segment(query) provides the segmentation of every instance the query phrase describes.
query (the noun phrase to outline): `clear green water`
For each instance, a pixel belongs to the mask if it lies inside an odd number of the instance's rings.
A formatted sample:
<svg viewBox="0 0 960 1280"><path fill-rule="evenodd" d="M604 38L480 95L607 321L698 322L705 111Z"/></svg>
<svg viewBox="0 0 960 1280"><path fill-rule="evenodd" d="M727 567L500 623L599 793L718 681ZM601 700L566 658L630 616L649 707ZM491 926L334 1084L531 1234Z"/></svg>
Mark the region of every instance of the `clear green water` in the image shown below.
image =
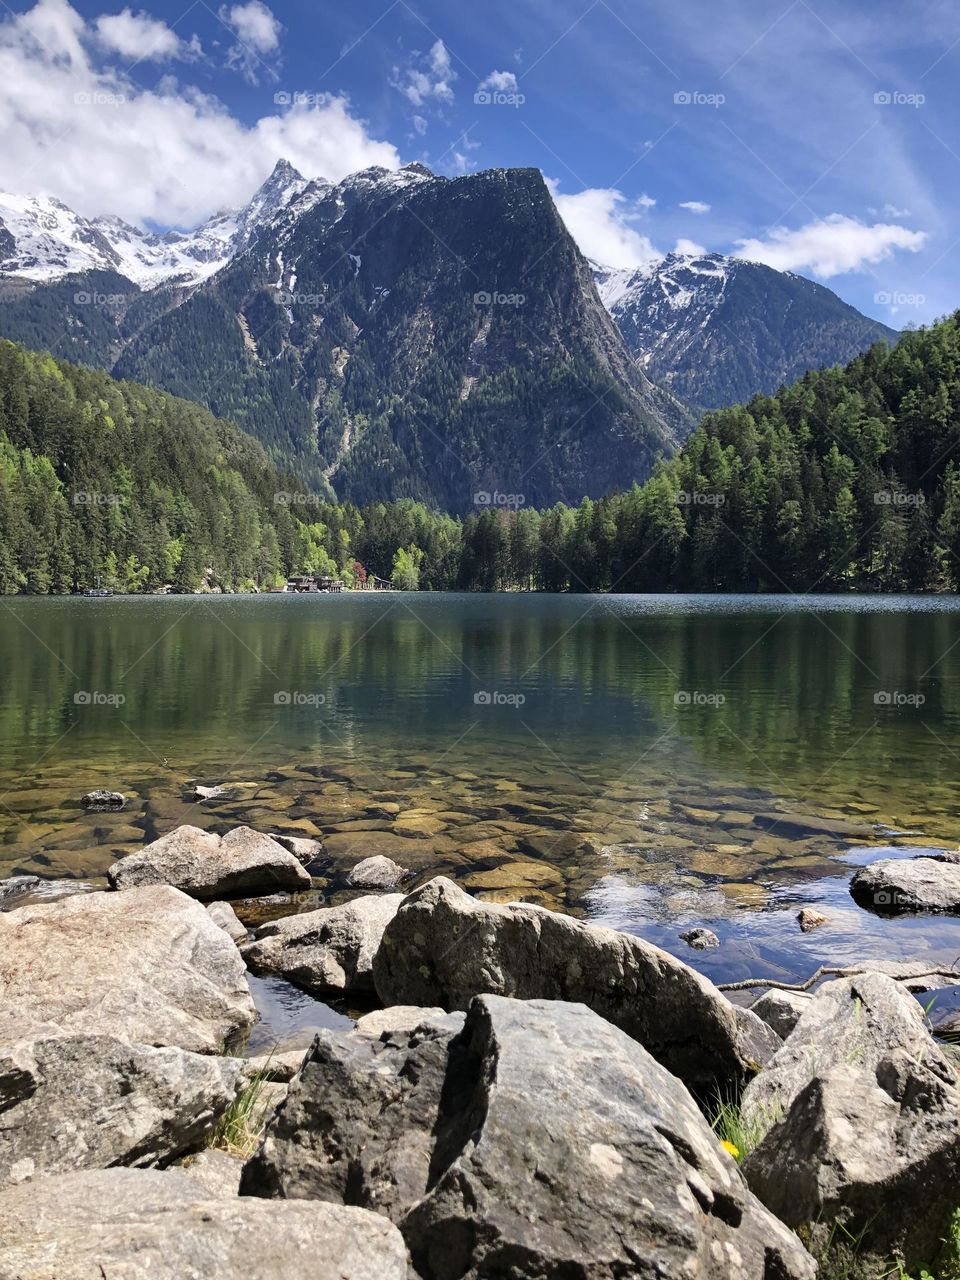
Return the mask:
<svg viewBox="0 0 960 1280"><path fill-rule="evenodd" d="M222 829L237 824L323 835L329 859L314 902L339 899L344 871L360 858L383 850L424 878L441 872L496 900L525 898L640 932L718 977L810 972L820 962L927 954L952 959L960 949L960 923L950 920L885 920L859 911L846 892L852 861L927 844L955 846L960 838L960 607L955 599L347 595L337 597L22 599L0 601L0 875L26 871L98 881L115 857L183 822ZM122 790L131 798L121 814L87 815L76 801L96 785ZM847 821L848 834L774 824L757 816L782 811ZM228 799L204 806L185 802L187 783L197 778L240 786ZM682 927L704 923L724 942L716 952L691 953L677 936ZM832 919L829 927L801 936L793 918L803 904L820 905ZM291 904L258 904L248 914L288 911Z"/></svg>

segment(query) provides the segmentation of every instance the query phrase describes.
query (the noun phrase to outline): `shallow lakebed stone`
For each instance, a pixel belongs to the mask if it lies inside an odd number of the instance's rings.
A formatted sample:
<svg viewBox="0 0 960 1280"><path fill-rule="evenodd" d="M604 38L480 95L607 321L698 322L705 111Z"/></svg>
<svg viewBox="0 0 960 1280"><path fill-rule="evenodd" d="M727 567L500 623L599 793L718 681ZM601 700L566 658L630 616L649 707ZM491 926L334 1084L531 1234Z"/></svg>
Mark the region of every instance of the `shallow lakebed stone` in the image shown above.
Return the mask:
<svg viewBox="0 0 960 1280"><path fill-rule="evenodd" d="M594 1280L647 1274L670 1280L696 1276L718 1280L812 1280L816 1268L798 1240L759 1205L685 1089L637 1043L581 1004L480 996L469 1005L462 1032L430 1013L420 1024L380 1034L322 1032L241 1182L242 1195L361 1204L393 1219L404 1235L417 1273L427 1280L496 1280L500 1277L589 1276Z"/></svg>
<svg viewBox="0 0 960 1280"><path fill-rule="evenodd" d="M246 827L235 828L222 837L192 826L182 826L112 865L107 874L111 887L120 890L150 884L169 884L203 901L224 897L242 897L275 890L308 890L313 882L297 857L268 836Z"/></svg>
<svg viewBox="0 0 960 1280"><path fill-rule="evenodd" d="M741 1087L780 1046L780 1038L755 1015L727 1000L708 979L667 953L637 937L587 924L531 904L499 905L476 901L448 879L439 877L407 896L385 931L373 965L376 992L384 1004L413 1004L463 1010L477 993L581 1001L643 1045L660 1062L702 1096Z"/></svg>
<svg viewBox="0 0 960 1280"><path fill-rule="evenodd" d="M92 1277L121 1277L125 1280L186 1280L195 1276L223 1280L336 1280L407 1280L407 1255L400 1232L385 1218L360 1209L324 1203L272 1203L211 1193L186 1170L156 1171L112 1169L54 1177L0 1194L0 1280L88 1280Z"/></svg>

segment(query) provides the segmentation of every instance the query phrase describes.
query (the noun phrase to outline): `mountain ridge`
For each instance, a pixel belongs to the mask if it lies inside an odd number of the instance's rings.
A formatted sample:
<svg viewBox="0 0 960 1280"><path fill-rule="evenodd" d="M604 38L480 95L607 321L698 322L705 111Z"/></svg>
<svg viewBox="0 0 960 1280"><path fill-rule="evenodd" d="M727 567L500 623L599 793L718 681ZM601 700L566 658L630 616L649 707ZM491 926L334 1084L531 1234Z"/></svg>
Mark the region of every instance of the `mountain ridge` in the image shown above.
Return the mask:
<svg viewBox="0 0 960 1280"><path fill-rule="evenodd" d="M169 283L195 284L210 277L246 248L259 230L308 186L307 180L282 158L243 209L218 211L192 230L157 233L142 230L111 214L85 219L52 195L27 196L0 192L0 274L47 283L90 270L115 271L146 291Z"/></svg>
<svg viewBox="0 0 960 1280"><path fill-rule="evenodd" d="M744 401L758 393L770 394L812 369L849 362L876 341L896 342L898 332L863 315L827 288L793 272L781 272L760 263L721 254L673 254L636 270L611 268L591 262L601 299L616 321L632 356L651 378L664 384L697 413Z"/></svg>

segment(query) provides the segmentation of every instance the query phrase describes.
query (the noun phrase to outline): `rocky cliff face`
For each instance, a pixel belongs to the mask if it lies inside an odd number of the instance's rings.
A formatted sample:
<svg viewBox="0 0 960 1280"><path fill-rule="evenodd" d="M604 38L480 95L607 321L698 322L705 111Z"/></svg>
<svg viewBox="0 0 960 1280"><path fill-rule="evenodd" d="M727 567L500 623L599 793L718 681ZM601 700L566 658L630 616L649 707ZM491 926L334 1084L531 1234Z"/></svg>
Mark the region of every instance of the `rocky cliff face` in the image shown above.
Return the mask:
<svg viewBox="0 0 960 1280"><path fill-rule="evenodd" d="M494 170L455 180L437 178L418 165L393 173L374 169L353 176L335 187L316 183L213 280L132 339L116 370L215 405L313 478L321 476L343 497L359 501L410 496L466 511L477 492L499 492L541 505L604 492L647 475L657 454L671 452L688 425L682 408L635 367L595 290L590 270L561 222L537 170Z"/></svg>
<svg viewBox="0 0 960 1280"><path fill-rule="evenodd" d="M413 164L395 172L371 168L334 185L320 179L307 183L281 165L242 216L234 217L225 262L199 283L171 274L146 291L106 253L95 260L105 270L65 273L66 259L37 283L24 269L2 282L0 332L32 345L45 346L207 404L258 436L279 462L292 466L316 485L357 501L413 496L459 512L471 509L476 493L501 494L528 505L572 501L645 479L658 455L670 453L692 424L686 410L636 366L597 294L591 272L562 223L537 170L492 170L449 181Z"/></svg>

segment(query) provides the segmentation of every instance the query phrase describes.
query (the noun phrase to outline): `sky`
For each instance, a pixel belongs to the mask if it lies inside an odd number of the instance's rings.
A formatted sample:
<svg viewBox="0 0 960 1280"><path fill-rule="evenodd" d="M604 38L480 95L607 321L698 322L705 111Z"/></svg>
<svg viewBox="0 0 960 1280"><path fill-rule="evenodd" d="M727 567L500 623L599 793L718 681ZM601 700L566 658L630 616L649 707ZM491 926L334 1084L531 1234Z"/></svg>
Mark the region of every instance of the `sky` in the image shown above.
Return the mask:
<svg viewBox="0 0 960 1280"><path fill-rule="evenodd" d="M282 156L306 175L336 179L373 163L393 167L416 160L451 178L488 167L531 166L541 170L573 235L587 255L609 266L642 266L672 251L733 253L817 279L867 314L897 327L928 322L960 306L960 23L956 0L791 0L371 0L226 0L147 0L143 6L87 0L0 0L0 190L53 193L83 215L114 213L145 227L193 226L218 209L242 205Z"/></svg>

